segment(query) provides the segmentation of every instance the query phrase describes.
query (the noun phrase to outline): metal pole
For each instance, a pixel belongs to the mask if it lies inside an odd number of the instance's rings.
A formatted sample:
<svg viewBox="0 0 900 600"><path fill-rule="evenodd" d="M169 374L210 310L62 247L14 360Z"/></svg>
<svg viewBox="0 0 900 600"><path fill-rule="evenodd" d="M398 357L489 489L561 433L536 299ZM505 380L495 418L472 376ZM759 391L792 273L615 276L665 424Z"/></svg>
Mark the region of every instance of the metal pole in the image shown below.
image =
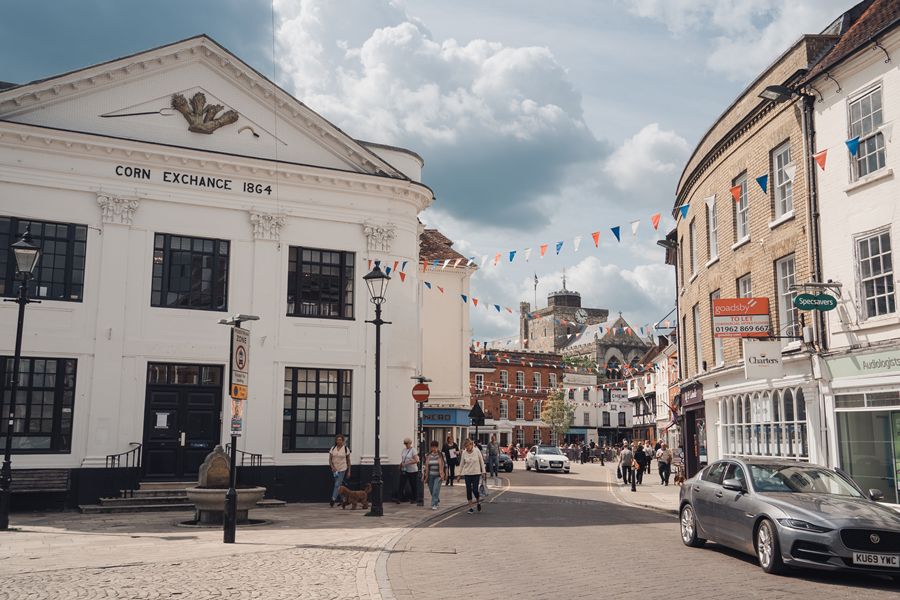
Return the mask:
<svg viewBox="0 0 900 600"><path fill-rule="evenodd" d="M372 495L371 516L383 517L383 486L380 453L380 367L381 325L384 323L381 318L381 304L375 303L375 318L372 322L376 327L375 372L375 452L372 482Z"/></svg>
<svg viewBox="0 0 900 600"><path fill-rule="evenodd" d="M27 275L21 284L18 297L13 301L19 304L13 368L13 373L10 397L9 412L7 426L4 459L0 473L0 530L4 531L8 529L9 524L10 490L12 478L11 473L11 459L12 439L19 374L25 307L30 301L27 297L28 280Z"/></svg>
<svg viewBox="0 0 900 600"><path fill-rule="evenodd" d="M424 483L420 480L424 473L425 462L424 445L423 418L424 407L423 406L424 402L418 402L419 448L419 462L420 468L416 479L417 483L417 506L424 506Z"/></svg>
<svg viewBox="0 0 900 600"><path fill-rule="evenodd" d="M223 518L224 538L224 543L235 543L236 532L237 508L236 475L236 453L237 437L232 433L231 437L230 460L230 485L225 498L225 510ZM229 366L234 354L234 335L230 336ZM234 326L240 328L243 321L235 320ZM233 392L229 388L229 395Z"/></svg>

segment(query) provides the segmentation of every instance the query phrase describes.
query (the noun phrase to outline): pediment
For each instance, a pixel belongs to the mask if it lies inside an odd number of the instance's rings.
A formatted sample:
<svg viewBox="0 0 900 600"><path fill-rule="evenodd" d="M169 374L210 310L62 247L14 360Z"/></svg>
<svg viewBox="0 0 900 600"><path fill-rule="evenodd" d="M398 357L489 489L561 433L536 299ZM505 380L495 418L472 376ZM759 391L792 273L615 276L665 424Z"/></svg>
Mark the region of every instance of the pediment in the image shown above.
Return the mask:
<svg viewBox="0 0 900 600"><path fill-rule="evenodd" d="M0 119L11 122L197 150L406 179L398 170L204 35L71 73L0 91ZM171 107L173 94L180 94L189 104L199 92L206 100L201 107L222 106L213 119L234 110L237 120L202 133L195 116L191 121Z"/></svg>

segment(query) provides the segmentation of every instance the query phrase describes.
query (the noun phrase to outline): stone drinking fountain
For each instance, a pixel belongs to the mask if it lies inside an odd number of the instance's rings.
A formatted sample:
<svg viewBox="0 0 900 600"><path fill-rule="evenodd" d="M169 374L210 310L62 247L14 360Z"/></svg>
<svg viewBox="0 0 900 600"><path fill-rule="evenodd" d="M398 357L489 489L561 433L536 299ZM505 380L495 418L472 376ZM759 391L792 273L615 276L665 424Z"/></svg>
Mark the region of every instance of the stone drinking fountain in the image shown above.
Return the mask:
<svg viewBox="0 0 900 600"><path fill-rule="evenodd" d="M190 487L186 489L187 496L199 512L197 523L207 525L222 524L225 510L225 497L230 485L230 458L221 445L216 445L212 452L208 455L199 470L199 485L195 487ZM253 508L264 496L266 487L257 487L237 486L237 524L248 523L248 511Z"/></svg>

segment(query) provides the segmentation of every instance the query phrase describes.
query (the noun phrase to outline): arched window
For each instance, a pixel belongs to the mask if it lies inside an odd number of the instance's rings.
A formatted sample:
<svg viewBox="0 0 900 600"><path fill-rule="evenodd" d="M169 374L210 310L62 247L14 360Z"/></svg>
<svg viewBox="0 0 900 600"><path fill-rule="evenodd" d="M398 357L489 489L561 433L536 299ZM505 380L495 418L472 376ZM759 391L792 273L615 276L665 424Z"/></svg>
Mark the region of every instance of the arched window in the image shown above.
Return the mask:
<svg viewBox="0 0 900 600"><path fill-rule="evenodd" d="M752 455L793 458L805 461L809 457L807 415L802 388L786 388L779 390L770 390L726 398L721 405L720 435L728 456Z"/></svg>

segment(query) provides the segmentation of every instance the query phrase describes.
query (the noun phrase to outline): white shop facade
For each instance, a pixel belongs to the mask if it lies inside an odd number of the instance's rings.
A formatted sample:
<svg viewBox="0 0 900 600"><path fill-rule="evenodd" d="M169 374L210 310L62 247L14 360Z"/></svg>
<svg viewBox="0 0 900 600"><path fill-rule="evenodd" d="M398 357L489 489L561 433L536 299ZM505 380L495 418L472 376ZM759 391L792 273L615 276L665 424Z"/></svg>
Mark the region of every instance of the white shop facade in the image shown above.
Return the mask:
<svg viewBox="0 0 900 600"><path fill-rule="evenodd" d="M230 441L227 372L230 331L216 321L240 313L260 316L250 329L250 380L238 449L260 456L267 496L290 501L324 500L333 481L326 457L336 432L347 436L357 477L368 481L374 456L374 340L373 307L363 280L375 259L392 268L408 261L406 282L392 276L383 308L382 349L381 456L387 465L404 437L415 434L415 408L409 399L410 377L422 372L420 302L416 268L421 227L416 216L434 200L431 190L420 182L421 159L406 150L356 141L210 39L200 36L70 73L0 91L0 295L11 297L19 290L9 249L28 225L44 253L28 294L42 303L27 305L13 436L13 472L32 469L66 469L70 483L65 505L94 503L101 494L107 457L141 447L144 480L196 481L198 466L215 445ZM17 305L0 305L0 362L8 412ZM385 468L387 491L394 469Z"/></svg>

